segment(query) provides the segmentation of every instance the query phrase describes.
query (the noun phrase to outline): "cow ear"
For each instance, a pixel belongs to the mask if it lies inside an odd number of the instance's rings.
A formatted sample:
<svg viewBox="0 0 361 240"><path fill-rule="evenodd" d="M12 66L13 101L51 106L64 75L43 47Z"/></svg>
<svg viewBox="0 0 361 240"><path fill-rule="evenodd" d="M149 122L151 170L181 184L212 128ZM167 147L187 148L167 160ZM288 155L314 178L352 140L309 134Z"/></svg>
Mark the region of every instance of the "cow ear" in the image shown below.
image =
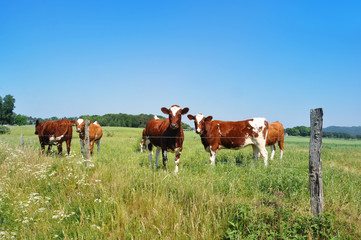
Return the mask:
<svg viewBox="0 0 361 240"><path fill-rule="evenodd" d="M214 118L211 116L207 116L209 117L205 118L206 123L208 121L210 121Z"/></svg>
<svg viewBox="0 0 361 240"><path fill-rule="evenodd" d="M40 122L39 120L36 120L36 122L35 126L38 126Z"/></svg>
<svg viewBox="0 0 361 240"><path fill-rule="evenodd" d="M75 126L76 124L75 120L70 120L70 124L71 126Z"/></svg>
<svg viewBox="0 0 361 240"><path fill-rule="evenodd" d="M164 107L162 107L161 110L164 114L169 114L169 109L168 109Z"/></svg>
<svg viewBox="0 0 361 240"><path fill-rule="evenodd" d="M194 120L195 118L196 117L190 114L187 115L187 116L189 120Z"/></svg>
<svg viewBox="0 0 361 240"><path fill-rule="evenodd" d="M185 108L183 108L182 111L182 115L186 114L187 112L188 114L189 108L187 107Z"/></svg>

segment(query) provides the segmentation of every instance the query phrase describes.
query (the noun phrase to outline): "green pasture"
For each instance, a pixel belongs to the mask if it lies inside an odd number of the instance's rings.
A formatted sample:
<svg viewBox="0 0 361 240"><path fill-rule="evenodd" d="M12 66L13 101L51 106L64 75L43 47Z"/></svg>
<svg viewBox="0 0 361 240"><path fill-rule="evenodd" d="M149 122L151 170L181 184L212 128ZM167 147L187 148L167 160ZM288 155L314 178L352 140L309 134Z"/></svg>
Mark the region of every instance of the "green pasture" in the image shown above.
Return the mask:
<svg viewBox="0 0 361 240"><path fill-rule="evenodd" d="M274 161L269 160L269 167L264 167L262 159L255 164L251 146L238 151L228 150L220 150L217 155L215 167L209 164L209 155L204 149L200 141L200 137L193 132L185 132L185 139L178 174L174 174L174 154L168 153L168 171L154 167L154 158L150 167L147 153L141 153L139 145L142 129L114 127L104 127L100 153L95 152L87 169L81 155L78 135L74 130L70 156L65 156L65 142L63 146L63 156L57 156L57 147L53 147L53 152L47 155L40 155L40 145L34 131L34 126L11 127L11 134L0 135L0 239L197 239L361 239L361 141L351 141L331 139L323 139L322 161L325 204L325 214L320 220L311 217L309 193L308 166L308 148L309 138L297 137L286 137L284 158L280 161L278 146ZM24 148L20 149L20 134L24 136ZM161 156L158 163L162 166Z"/></svg>

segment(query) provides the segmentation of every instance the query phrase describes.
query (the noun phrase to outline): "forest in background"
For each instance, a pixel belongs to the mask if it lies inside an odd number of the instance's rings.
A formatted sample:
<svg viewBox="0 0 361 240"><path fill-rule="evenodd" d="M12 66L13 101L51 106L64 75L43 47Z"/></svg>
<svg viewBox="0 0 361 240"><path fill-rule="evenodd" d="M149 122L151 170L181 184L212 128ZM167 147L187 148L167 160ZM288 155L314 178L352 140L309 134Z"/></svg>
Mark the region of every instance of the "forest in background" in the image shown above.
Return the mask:
<svg viewBox="0 0 361 240"><path fill-rule="evenodd" d="M122 113L116 114L94 115L82 115L78 117L62 117L71 120L76 120L79 118L88 119L93 122L98 121L101 126L127 127L144 128L149 120L150 120L155 116L152 114L143 114L134 115ZM12 95L8 94L3 99L0 95L0 125L34 125L37 119L42 122L47 121L56 121L62 119L57 117L41 118L33 117L14 113L13 111L15 107L15 99ZM331 126L323 129L323 137L330 138L357 139L361 139L361 126L346 127ZM302 126L296 126L296 127L284 129L286 134L292 136L310 136L310 127ZM0 126L0 134L8 133L11 131L4 126ZM189 124L182 123L184 130L192 130L192 128ZM161 119L166 119L162 116L156 116Z"/></svg>

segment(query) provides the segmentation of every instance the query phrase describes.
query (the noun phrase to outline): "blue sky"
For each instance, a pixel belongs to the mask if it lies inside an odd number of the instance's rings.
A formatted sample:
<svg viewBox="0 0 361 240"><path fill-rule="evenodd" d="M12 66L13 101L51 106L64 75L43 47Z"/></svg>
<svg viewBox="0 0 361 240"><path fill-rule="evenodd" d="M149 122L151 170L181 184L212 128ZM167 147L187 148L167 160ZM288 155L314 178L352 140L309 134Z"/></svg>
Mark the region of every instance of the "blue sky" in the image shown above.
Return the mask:
<svg viewBox="0 0 361 240"><path fill-rule="evenodd" d="M361 126L361 1L142 1L17 1L5 0L0 2L0 96L13 95L16 100L14 112L34 117L75 116L86 114L126 113L133 114L145 113L162 115L160 108L177 104L183 107L189 107L192 114L202 113L220 120L240 120L256 117L265 117L271 122L278 120L288 127L303 125L309 126L309 109L322 107L324 111L324 126Z"/></svg>

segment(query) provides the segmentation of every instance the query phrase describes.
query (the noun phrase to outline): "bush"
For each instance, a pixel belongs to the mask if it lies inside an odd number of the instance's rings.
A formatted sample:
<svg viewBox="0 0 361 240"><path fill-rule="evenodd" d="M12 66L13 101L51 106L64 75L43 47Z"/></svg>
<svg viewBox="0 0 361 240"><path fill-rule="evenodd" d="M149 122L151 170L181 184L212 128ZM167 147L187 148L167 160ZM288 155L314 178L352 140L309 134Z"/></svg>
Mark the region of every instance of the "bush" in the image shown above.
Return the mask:
<svg viewBox="0 0 361 240"><path fill-rule="evenodd" d="M5 126L0 126L0 134L10 134L10 128L9 128Z"/></svg>
<svg viewBox="0 0 361 240"><path fill-rule="evenodd" d="M317 239L328 239L340 237L340 233L334 229L332 218L330 214L326 213L319 219L311 216L305 216L297 215L284 207L276 206L273 212L256 212L256 210L252 209L248 206L240 205L236 209L234 215L224 236L224 239L310 239L308 238ZM348 238L348 236L344 236L343 237Z"/></svg>

